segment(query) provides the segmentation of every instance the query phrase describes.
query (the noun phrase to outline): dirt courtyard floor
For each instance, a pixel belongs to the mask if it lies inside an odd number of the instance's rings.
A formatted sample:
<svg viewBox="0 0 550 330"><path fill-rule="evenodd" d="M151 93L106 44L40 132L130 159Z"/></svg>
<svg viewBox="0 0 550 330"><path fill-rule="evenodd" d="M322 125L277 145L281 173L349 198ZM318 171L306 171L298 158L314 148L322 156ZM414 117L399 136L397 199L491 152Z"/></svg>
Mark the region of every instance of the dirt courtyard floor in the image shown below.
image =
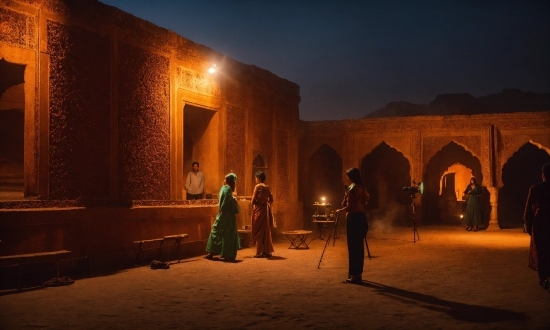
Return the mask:
<svg viewBox="0 0 550 330"><path fill-rule="evenodd" d="M527 267L529 236L520 229L468 232L461 227L443 227L423 226L418 228L420 240L413 244L413 234L410 227L388 229L372 228L367 237L372 259L365 258L363 281L360 285L343 283L347 275L347 248L344 234L327 247L319 269L318 265L325 242L319 239L311 241L309 249L288 249L289 244L284 236L277 238L273 257L266 259L253 258L255 247L240 250L236 262L230 263L198 257L186 259L166 270L153 270L145 266L129 269L112 274L80 279L71 285L0 295L0 329L42 328L65 329L164 329L169 328L192 329L460 329L550 329L550 294L539 286L536 272ZM316 236L314 231L308 241Z"/></svg>

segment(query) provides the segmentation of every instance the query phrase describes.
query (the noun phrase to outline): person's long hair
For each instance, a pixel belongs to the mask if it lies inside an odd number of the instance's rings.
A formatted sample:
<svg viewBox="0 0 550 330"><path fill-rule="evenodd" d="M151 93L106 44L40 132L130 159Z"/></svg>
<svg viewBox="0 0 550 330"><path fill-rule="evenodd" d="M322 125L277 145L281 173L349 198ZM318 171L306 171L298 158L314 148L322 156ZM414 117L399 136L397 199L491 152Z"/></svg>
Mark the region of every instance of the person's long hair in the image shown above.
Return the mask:
<svg viewBox="0 0 550 330"><path fill-rule="evenodd" d="M225 176L225 180L226 184L230 187L233 192L235 191L236 177L236 175L232 173L230 173Z"/></svg>
<svg viewBox="0 0 550 330"><path fill-rule="evenodd" d="M261 183L264 183L266 180L266 176L264 172L260 171L259 171L255 173L255 177L258 178Z"/></svg>
<svg viewBox="0 0 550 330"><path fill-rule="evenodd" d="M357 185L363 185L363 184L360 172L358 168L353 167L353 168L348 169L346 172L347 177L349 178L351 182Z"/></svg>

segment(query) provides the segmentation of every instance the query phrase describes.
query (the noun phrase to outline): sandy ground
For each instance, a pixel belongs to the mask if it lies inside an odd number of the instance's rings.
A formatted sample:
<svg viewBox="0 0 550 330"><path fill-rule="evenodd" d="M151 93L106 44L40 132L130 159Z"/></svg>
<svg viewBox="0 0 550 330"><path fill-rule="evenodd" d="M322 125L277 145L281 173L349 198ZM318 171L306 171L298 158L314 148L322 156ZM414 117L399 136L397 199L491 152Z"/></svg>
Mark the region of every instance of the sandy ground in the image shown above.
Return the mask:
<svg viewBox="0 0 550 330"><path fill-rule="evenodd" d="M519 229L494 231L467 232L461 227L423 227L417 228L421 239L414 244L411 228L407 227L388 230L374 228L369 232L368 241L373 259L366 258L362 284L342 283L347 275L347 250L344 236L328 246L319 269L318 265L325 243L320 240L311 241L309 250L288 249L288 241L283 237L277 239L274 256L269 259L253 259L254 247L240 250L235 264L198 257L184 260L166 270L151 270L146 265L112 274L77 280L73 285L0 295L0 328L5 329L40 328L115 329L159 329L170 328L193 329L266 329L336 329L550 329L550 294L539 287L536 273L527 267L529 237Z"/></svg>

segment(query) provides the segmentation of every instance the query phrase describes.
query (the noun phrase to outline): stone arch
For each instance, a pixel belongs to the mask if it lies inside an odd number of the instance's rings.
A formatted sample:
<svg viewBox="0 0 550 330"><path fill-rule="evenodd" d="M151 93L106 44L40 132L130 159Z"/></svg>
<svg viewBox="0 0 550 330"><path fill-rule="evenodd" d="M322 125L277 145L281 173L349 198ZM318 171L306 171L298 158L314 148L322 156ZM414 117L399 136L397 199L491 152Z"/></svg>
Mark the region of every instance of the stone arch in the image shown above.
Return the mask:
<svg viewBox="0 0 550 330"><path fill-rule="evenodd" d="M325 197L327 202L332 204L332 210L340 207L344 190L344 184L342 180L343 165L341 157L333 148L326 144L323 144L310 156L307 163L308 167L303 169L304 171L302 176L304 180L300 186L303 187L303 196L305 217L310 217L314 212L313 202L319 201L321 195ZM306 221L305 226L311 229L312 225L311 221Z"/></svg>
<svg viewBox="0 0 550 330"><path fill-rule="evenodd" d="M471 154L473 156L479 159L481 158L481 152L480 148L481 138L477 136L466 137L462 136L453 136L455 137L442 138L438 137L431 140L427 143L424 143L423 150L424 154L423 155L424 159L431 159L445 147L452 143L455 144ZM426 142L429 140L426 138Z"/></svg>
<svg viewBox="0 0 550 330"><path fill-rule="evenodd" d="M263 158L261 154L257 154L254 158L253 160L252 167L255 168L266 168L266 164L264 159Z"/></svg>
<svg viewBox="0 0 550 330"><path fill-rule="evenodd" d="M544 143L539 143L536 137L532 136L522 136L508 135L502 138L502 142L503 146L501 151L500 156L497 160L496 177L496 184L498 188L502 188L504 184L502 180L502 170L505 166L508 160L512 158L513 154L519 150L522 147L529 143L550 154L550 145L545 146Z"/></svg>
<svg viewBox="0 0 550 330"><path fill-rule="evenodd" d="M411 181L409 160L400 152L386 143L382 142L362 159L360 168L363 181L371 197L367 206L371 213L372 220L379 220L389 224L404 224L408 223L407 210L410 203L410 195L402 190L403 186L409 186Z"/></svg>
<svg viewBox="0 0 550 330"><path fill-rule="evenodd" d="M497 209L499 217L499 224L500 228L506 228L521 227L523 224L523 215L527 194L530 186L537 183L541 182L541 167L546 163L550 163L550 156L548 151L531 142L528 142L521 146L506 162L502 168L502 179L503 185L499 192Z"/></svg>
<svg viewBox="0 0 550 330"><path fill-rule="evenodd" d="M480 160L469 151L462 146L453 141L449 143L437 152L428 162L423 173L424 191L422 198L422 221L427 224L443 223L443 219L447 219L453 216L446 213L459 209L459 204L454 208L447 207L449 202L444 200L445 196L439 195L441 178L450 167L456 164L460 164L471 170L474 177L476 177L477 181L483 188L482 203L484 224L487 225L489 221L490 210L489 195L488 190L484 186L482 169ZM456 196L449 195L455 198L454 203L457 205ZM458 211L456 217L460 216Z"/></svg>

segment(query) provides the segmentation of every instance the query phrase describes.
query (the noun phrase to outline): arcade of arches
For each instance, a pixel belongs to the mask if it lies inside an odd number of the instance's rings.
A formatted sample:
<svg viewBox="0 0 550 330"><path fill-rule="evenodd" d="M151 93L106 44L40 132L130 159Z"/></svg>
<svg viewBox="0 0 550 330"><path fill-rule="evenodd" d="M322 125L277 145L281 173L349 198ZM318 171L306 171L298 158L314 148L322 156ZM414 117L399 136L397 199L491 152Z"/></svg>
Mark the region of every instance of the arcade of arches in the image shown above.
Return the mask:
<svg viewBox="0 0 550 330"><path fill-rule="evenodd" d="M529 113L493 114L471 116L387 118L337 121L311 122L304 123L305 138L301 148L302 164L310 164L312 175L307 177L307 185L302 184L301 192L307 216L308 206L321 194L317 189L321 181L334 180L338 182L331 196L336 202L341 198L339 187L345 180L345 169L352 167L360 168L364 182L372 196L368 206L370 219L387 224L401 225L410 224L412 216L412 196L402 188L412 185L412 181L422 182L423 194L414 195L415 221L430 224L462 225L465 206L463 192L473 176L482 187L482 211L485 228L521 227L526 196L529 187L541 181L540 167L550 161L550 117L548 112ZM323 182L327 188L331 183ZM322 191L327 197L330 192ZM327 156L319 159L320 154Z"/></svg>

